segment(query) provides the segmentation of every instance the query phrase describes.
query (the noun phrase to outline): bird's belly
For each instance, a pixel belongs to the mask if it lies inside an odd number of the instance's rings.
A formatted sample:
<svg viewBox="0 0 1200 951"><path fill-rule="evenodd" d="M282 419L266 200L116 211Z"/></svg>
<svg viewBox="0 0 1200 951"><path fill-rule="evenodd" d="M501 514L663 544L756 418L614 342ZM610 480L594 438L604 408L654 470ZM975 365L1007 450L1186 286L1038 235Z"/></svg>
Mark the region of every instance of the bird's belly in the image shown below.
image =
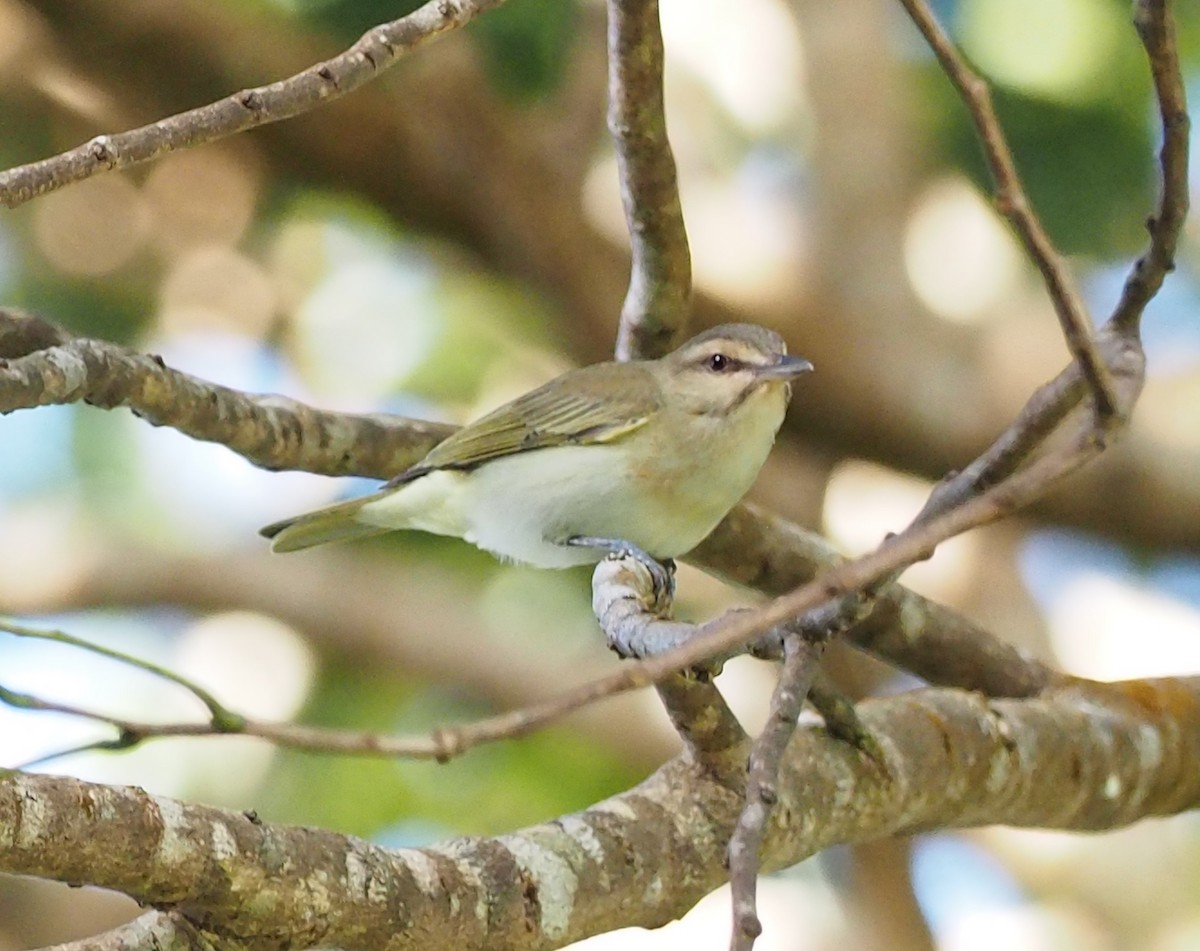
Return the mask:
<svg viewBox="0 0 1200 951"><path fill-rule="evenodd" d="M565 567L598 562L602 554L562 544L574 535L601 535L610 539L628 528L625 513L630 503L630 485L617 447L594 445L549 448L490 461L469 474L465 539L497 555L541 567Z"/></svg>
<svg viewBox="0 0 1200 951"><path fill-rule="evenodd" d="M468 474L465 539L500 556L542 567L563 567L597 562L604 555L600 551L564 546L566 539L580 535L631 542L657 558L672 558L686 553L702 540L748 489L763 457L732 465L670 466L657 459L631 466L624 445L592 445L584 447L556 447L494 460Z"/></svg>

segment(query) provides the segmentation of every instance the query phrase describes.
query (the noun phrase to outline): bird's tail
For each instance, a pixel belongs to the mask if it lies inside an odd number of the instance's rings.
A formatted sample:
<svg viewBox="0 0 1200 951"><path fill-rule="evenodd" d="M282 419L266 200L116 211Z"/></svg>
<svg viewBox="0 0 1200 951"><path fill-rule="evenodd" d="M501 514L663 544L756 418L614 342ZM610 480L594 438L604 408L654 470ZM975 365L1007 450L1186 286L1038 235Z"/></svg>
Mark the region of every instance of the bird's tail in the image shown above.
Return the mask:
<svg viewBox="0 0 1200 951"><path fill-rule="evenodd" d="M343 502L305 514L271 524L259 530L262 536L271 539L273 551L279 553L296 551L331 542L364 538L383 533L390 529L358 520L358 515L364 506L382 497L386 493L378 492L363 497Z"/></svg>

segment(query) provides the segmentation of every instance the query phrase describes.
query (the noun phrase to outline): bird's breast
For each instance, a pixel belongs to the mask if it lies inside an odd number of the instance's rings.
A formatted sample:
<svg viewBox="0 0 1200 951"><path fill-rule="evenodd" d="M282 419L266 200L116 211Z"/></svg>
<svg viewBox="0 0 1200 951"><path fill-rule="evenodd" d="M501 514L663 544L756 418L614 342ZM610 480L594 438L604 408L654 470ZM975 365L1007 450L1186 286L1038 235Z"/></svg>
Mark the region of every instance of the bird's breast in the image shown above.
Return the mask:
<svg viewBox="0 0 1200 951"><path fill-rule="evenodd" d="M583 535L631 542L658 558L674 558L694 548L748 491L769 452L783 414L783 396L756 392L730 416L666 416L613 442L539 449L487 462L465 476L464 511L467 540L500 556L543 567L560 567L597 562L603 554L563 545L569 537Z"/></svg>

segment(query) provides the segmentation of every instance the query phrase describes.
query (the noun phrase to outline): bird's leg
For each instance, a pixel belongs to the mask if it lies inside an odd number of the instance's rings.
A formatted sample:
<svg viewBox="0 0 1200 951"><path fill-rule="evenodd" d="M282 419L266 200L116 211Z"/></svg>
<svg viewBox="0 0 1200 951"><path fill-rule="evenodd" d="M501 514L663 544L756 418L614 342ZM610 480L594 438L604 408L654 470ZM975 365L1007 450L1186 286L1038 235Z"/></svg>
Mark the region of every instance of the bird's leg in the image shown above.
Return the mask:
<svg viewBox="0 0 1200 951"><path fill-rule="evenodd" d="M569 546L594 549L607 552L610 557L632 556L648 570L653 580L656 601L661 601L664 594L673 600L675 589L675 564L673 559L658 560L636 545L626 540L577 535L569 537L564 543Z"/></svg>

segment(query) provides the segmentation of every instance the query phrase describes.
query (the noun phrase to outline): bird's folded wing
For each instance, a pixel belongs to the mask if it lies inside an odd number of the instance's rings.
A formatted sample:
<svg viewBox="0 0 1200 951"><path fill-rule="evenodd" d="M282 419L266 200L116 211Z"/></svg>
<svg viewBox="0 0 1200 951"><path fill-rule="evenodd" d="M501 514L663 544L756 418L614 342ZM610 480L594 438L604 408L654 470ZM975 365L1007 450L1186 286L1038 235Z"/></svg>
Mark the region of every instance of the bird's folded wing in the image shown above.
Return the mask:
<svg viewBox="0 0 1200 951"><path fill-rule="evenodd" d="M561 445L609 442L641 427L660 405L660 391L652 373L637 365L603 364L574 371L567 382L561 378L526 394L470 424L439 444L420 462L391 481L388 486L400 485L436 469L470 469L490 459Z"/></svg>

